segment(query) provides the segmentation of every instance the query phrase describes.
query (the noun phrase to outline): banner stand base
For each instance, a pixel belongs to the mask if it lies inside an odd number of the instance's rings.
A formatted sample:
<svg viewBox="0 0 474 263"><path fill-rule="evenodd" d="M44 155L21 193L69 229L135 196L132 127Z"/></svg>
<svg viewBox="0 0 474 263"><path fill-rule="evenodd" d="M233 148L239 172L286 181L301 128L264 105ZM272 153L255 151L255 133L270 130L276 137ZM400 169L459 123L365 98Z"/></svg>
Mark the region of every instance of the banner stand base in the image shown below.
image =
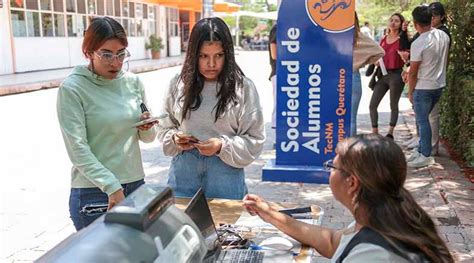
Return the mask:
<svg viewBox="0 0 474 263"><path fill-rule="evenodd" d="M267 163L263 168L262 173L262 181L290 182L312 183L319 184L329 184L329 172L323 169L323 167L317 166L288 165L275 165L275 159L270 159Z"/></svg>

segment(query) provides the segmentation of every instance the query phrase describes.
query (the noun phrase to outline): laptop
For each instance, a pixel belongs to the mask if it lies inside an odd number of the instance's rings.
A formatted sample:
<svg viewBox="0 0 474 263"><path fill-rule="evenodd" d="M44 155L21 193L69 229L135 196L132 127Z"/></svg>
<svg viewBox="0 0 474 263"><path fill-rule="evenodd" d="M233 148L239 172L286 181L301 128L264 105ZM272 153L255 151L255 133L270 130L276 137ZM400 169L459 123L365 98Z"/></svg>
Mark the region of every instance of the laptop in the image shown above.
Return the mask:
<svg viewBox="0 0 474 263"><path fill-rule="evenodd" d="M264 251L259 251L243 249L235 249L223 250L220 241L208 204L204 194L204 191L201 187L194 196L185 211L185 212L195 223L198 227L205 241L208 251L204 260L204 262L221 262L232 263L236 262L257 263L263 262L264 255Z"/></svg>

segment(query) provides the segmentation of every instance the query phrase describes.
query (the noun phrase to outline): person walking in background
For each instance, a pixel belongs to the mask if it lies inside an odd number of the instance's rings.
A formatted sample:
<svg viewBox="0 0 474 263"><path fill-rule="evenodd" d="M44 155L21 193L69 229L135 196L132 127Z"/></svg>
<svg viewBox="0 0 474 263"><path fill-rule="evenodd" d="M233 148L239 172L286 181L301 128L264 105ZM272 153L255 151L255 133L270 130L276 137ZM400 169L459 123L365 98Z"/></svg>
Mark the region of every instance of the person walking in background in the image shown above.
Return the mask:
<svg viewBox="0 0 474 263"><path fill-rule="evenodd" d="M323 256L330 258L332 262L454 262L452 257L446 245L437 232L433 221L429 216L416 202L408 190L404 188L407 175L406 163L402 149L391 139L374 134L366 134L347 138L337 145L335 158L325 163L324 167L330 171L329 185L334 198L350 211L355 220L346 228L337 230L306 223L297 220L272 208L264 199L256 195L250 194L243 199L243 207L252 215L257 215L283 232L303 244L313 247Z"/></svg>
<svg viewBox="0 0 474 263"><path fill-rule="evenodd" d="M360 102L362 95L362 87L360 74L359 69L368 64L372 64L384 56L385 52L378 44L365 34L361 34L359 27L359 22L358 17L356 12L355 15L355 21L353 49L353 66L352 81L351 114L351 136L357 135L357 114Z"/></svg>
<svg viewBox="0 0 474 263"><path fill-rule="evenodd" d="M383 62L387 71L387 75L384 76L375 84L369 107L372 126L372 132L377 134L379 133L378 124L378 106L388 90L390 94L390 103L391 113L389 130L386 136L393 139L393 134L398 118L399 111L398 106L404 85L401 74L404 63L398 52L401 50L407 50L409 47L407 32L402 30L402 25L406 19L399 13L394 13L390 18L388 26L388 34L383 37L380 43L385 52L385 56L383 58Z"/></svg>
<svg viewBox="0 0 474 263"><path fill-rule="evenodd" d="M123 64L130 55L127 49L128 43L125 31L117 21L108 17L93 18L85 34L82 46L83 53L90 62L88 66L77 66L63 82L58 90L57 111L59 122L67 151L72 164L71 191L69 203L70 216L77 231L84 228L111 208L144 183L144 173L139 145L139 140L152 143L156 136L155 122L133 127L138 121L150 118L149 111L142 112L142 108L146 105L146 97L143 85L137 76L122 69Z"/></svg>
<svg viewBox="0 0 474 263"><path fill-rule="evenodd" d="M221 18L206 18L197 22L191 33L189 46L181 73L171 81L163 110L170 116L162 121L158 136L163 145L164 154L172 157L168 184L174 189L176 196L192 197L201 186L208 198L242 199L247 192L243 168L252 163L262 151L265 138L263 114L257 91L252 81L246 77L235 61L233 43L228 27Z"/></svg>
<svg viewBox="0 0 474 263"><path fill-rule="evenodd" d="M409 90L408 95L409 99L414 106L415 116L420 138L419 143L419 148L407 159L409 167L418 168L434 164L434 158L431 157L432 151L432 132L429 120L429 115L439 100L443 89L446 85L446 70L450 40L448 35L444 32L438 29L431 27L432 17L432 10L427 6L423 5L415 8L412 13L415 28L420 35L412 44L410 52L410 69L408 75Z"/></svg>
<svg viewBox="0 0 474 263"><path fill-rule="evenodd" d="M374 38L373 33L372 35L372 30L370 28L369 22L364 22L364 26L360 27L360 32L366 36L373 40ZM359 26L358 23L357 26Z"/></svg>
<svg viewBox="0 0 474 263"><path fill-rule="evenodd" d="M271 81L273 89L273 98L274 104L273 102L272 120L271 125L272 123L272 128L275 129L276 127L276 107L277 81L276 70L277 48L277 24L274 24L271 29L269 36L269 48L268 46L269 54L269 58L271 69L269 80Z"/></svg>

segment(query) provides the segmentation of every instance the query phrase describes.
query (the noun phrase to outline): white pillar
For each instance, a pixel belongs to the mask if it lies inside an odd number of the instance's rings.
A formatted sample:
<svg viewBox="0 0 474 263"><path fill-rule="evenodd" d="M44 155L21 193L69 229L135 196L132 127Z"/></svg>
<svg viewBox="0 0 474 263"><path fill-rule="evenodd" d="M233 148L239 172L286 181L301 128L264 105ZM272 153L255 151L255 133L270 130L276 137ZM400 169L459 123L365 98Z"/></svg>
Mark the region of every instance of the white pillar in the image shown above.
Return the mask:
<svg viewBox="0 0 474 263"><path fill-rule="evenodd" d="M9 6L11 1L5 0L0 0L4 6L0 10L0 75L10 74L14 73L13 47L13 36L11 31L10 10Z"/></svg>

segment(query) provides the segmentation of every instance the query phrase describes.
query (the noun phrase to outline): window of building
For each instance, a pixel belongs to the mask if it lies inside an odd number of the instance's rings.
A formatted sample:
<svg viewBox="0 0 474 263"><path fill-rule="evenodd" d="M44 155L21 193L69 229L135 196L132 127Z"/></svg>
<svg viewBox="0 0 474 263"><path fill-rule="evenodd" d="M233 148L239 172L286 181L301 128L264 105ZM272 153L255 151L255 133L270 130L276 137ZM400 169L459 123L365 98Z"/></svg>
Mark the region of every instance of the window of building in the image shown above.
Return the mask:
<svg viewBox="0 0 474 263"><path fill-rule="evenodd" d="M41 25L42 31L42 36L45 37L52 37L54 36L53 25L53 19L52 14L48 13L42 13L41 16L41 21L42 27Z"/></svg>
<svg viewBox="0 0 474 263"><path fill-rule="evenodd" d="M135 19L136 23L137 32L136 36L144 36L143 20L139 19Z"/></svg>
<svg viewBox="0 0 474 263"><path fill-rule="evenodd" d="M54 14L54 24L55 36L60 37L65 37L65 26L64 15L62 14Z"/></svg>
<svg viewBox="0 0 474 263"><path fill-rule="evenodd" d="M121 13L120 0L114 0L114 5L115 15L116 17L120 17L121 15Z"/></svg>
<svg viewBox="0 0 474 263"><path fill-rule="evenodd" d="M96 5L95 0L89 0L87 1L88 7L88 14L93 15L97 14L96 13Z"/></svg>
<svg viewBox="0 0 474 263"><path fill-rule="evenodd" d="M86 20L87 20L86 16L78 15L67 15L67 26L68 36L71 37L82 37L86 28Z"/></svg>
<svg viewBox="0 0 474 263"><path fill-rule="evenodd" d="M114 16L114 13L113 0L106 0L106 4L107 14L109 16Z"/></svg>
<svg viewBox="0 0 474 263"><path fill-rule="evenodd" d="M64 11L63 0L53 0L53 5L54 11L58 12L62 12Z"/></svg>
<svg viewBox="0 0 474 263"><path fill-rule="evenodd" d="M85 14L86 14L86 0L77 0L77 7L78 13Z"/></svg>
<svg viewBox="0 0 474 263"><path fill-rule="evenodd" d="M105 14L104 1L105 0L97 0L97 15L102 16Z"/></svg>
<svg viewBox="0 0 474 263"><path fill-rule="evenodd" d="M156 10L155 6L150 5L150 7L148 9L148 18L151 19L156 19L155 10Z"/></svg>
<svg viewBox="0 0 474 263"><path fill-rule="evenodd" d="M129 19L129 36L132 37L133 37L137 36L136 32L136 28L135 19Z"/></svg>
<svg viewBox="0 0 474 263"><path fill-rule="evenodd" d="M168 23L169 27L169 35L170 37L174 37L179 36L179 14L178 9L172 8L167 8L168 12L168 17L169 19Z"/></svg>
<svg viewBox="0 0 474 263"><path fill-rule="evenodd" d="M129 2L129 17L134 18L135 16L135 3L131 2Z"/></svg>
<svg viewBox="0 0 474 263"><path fill-rule="evenodd" d="M135 15L134 17L139 19L143 18L142 12L143 14L142 5L141 3L135 3Z"/></svg>
<svg viewBox="0 0 474 263"><path fill-rule="evenodd" d="M27 29L28 37L41 37L40 28L39 13L37 12L28 12L27 10L26 14L27 20Z"/></svg>
<svg viewBox="0 0 474 263"><path fill-rule="evenodd" d="M25 37L26 35L26 21L24 11L22 11L12 10L11 15L12 23L13 35L16 37Z"/></svg>
<svg viewBox="0 0 474 263"><path fill-rule="evenodd" d="M40 4L41 10L51 10L51 0L40 0Z"/></svg>
<svg viewBox="0 0 474 263"><path fill-rule="evenodd" d="M68 12L75 13L76 11L76 1L74 0L65 0L66 4L66 11Z"/></svg>
<svg viewBox="0 0 474 263"><path fill-rule="evenodd" d="M127 36L130 36L129 31L129 23L128 19L124 18L122 21L122 25L125 31Z"/></svg>
<svg viewBox="0 0 474 263"><path fill-rule="evenodd" d="M23 0L10 0L10 6L13 8L22 8L24 7L24 3Z"/></svg>
<svg viewBox="0 0 474 263"><path fill-rule="evenodd" d="M129 17L129 8L128 1L126 0L122 0L122 16L125 17Z"/></svg>
<svg viewBox="0 0 474 263"><path fill-rule="evenodd" d="M34 10L38 10L38 1L36 0L26 0L26 9Z"/></svg>
<svg viewBox="0 0 474 263"><path fill-rule="evenodd" d="M157 12L156 5L131 2L128 0L9 0L11 8L11 15L13 34L16 37L82 37L87 26L90 16L99 15L108 15L121 22L129 37L146 37L152 34L156 34L156 26ZM173 17L172 30L174 36L180 35L178 25L179 21L177 9L171 9L170 13Z"/></svg>

